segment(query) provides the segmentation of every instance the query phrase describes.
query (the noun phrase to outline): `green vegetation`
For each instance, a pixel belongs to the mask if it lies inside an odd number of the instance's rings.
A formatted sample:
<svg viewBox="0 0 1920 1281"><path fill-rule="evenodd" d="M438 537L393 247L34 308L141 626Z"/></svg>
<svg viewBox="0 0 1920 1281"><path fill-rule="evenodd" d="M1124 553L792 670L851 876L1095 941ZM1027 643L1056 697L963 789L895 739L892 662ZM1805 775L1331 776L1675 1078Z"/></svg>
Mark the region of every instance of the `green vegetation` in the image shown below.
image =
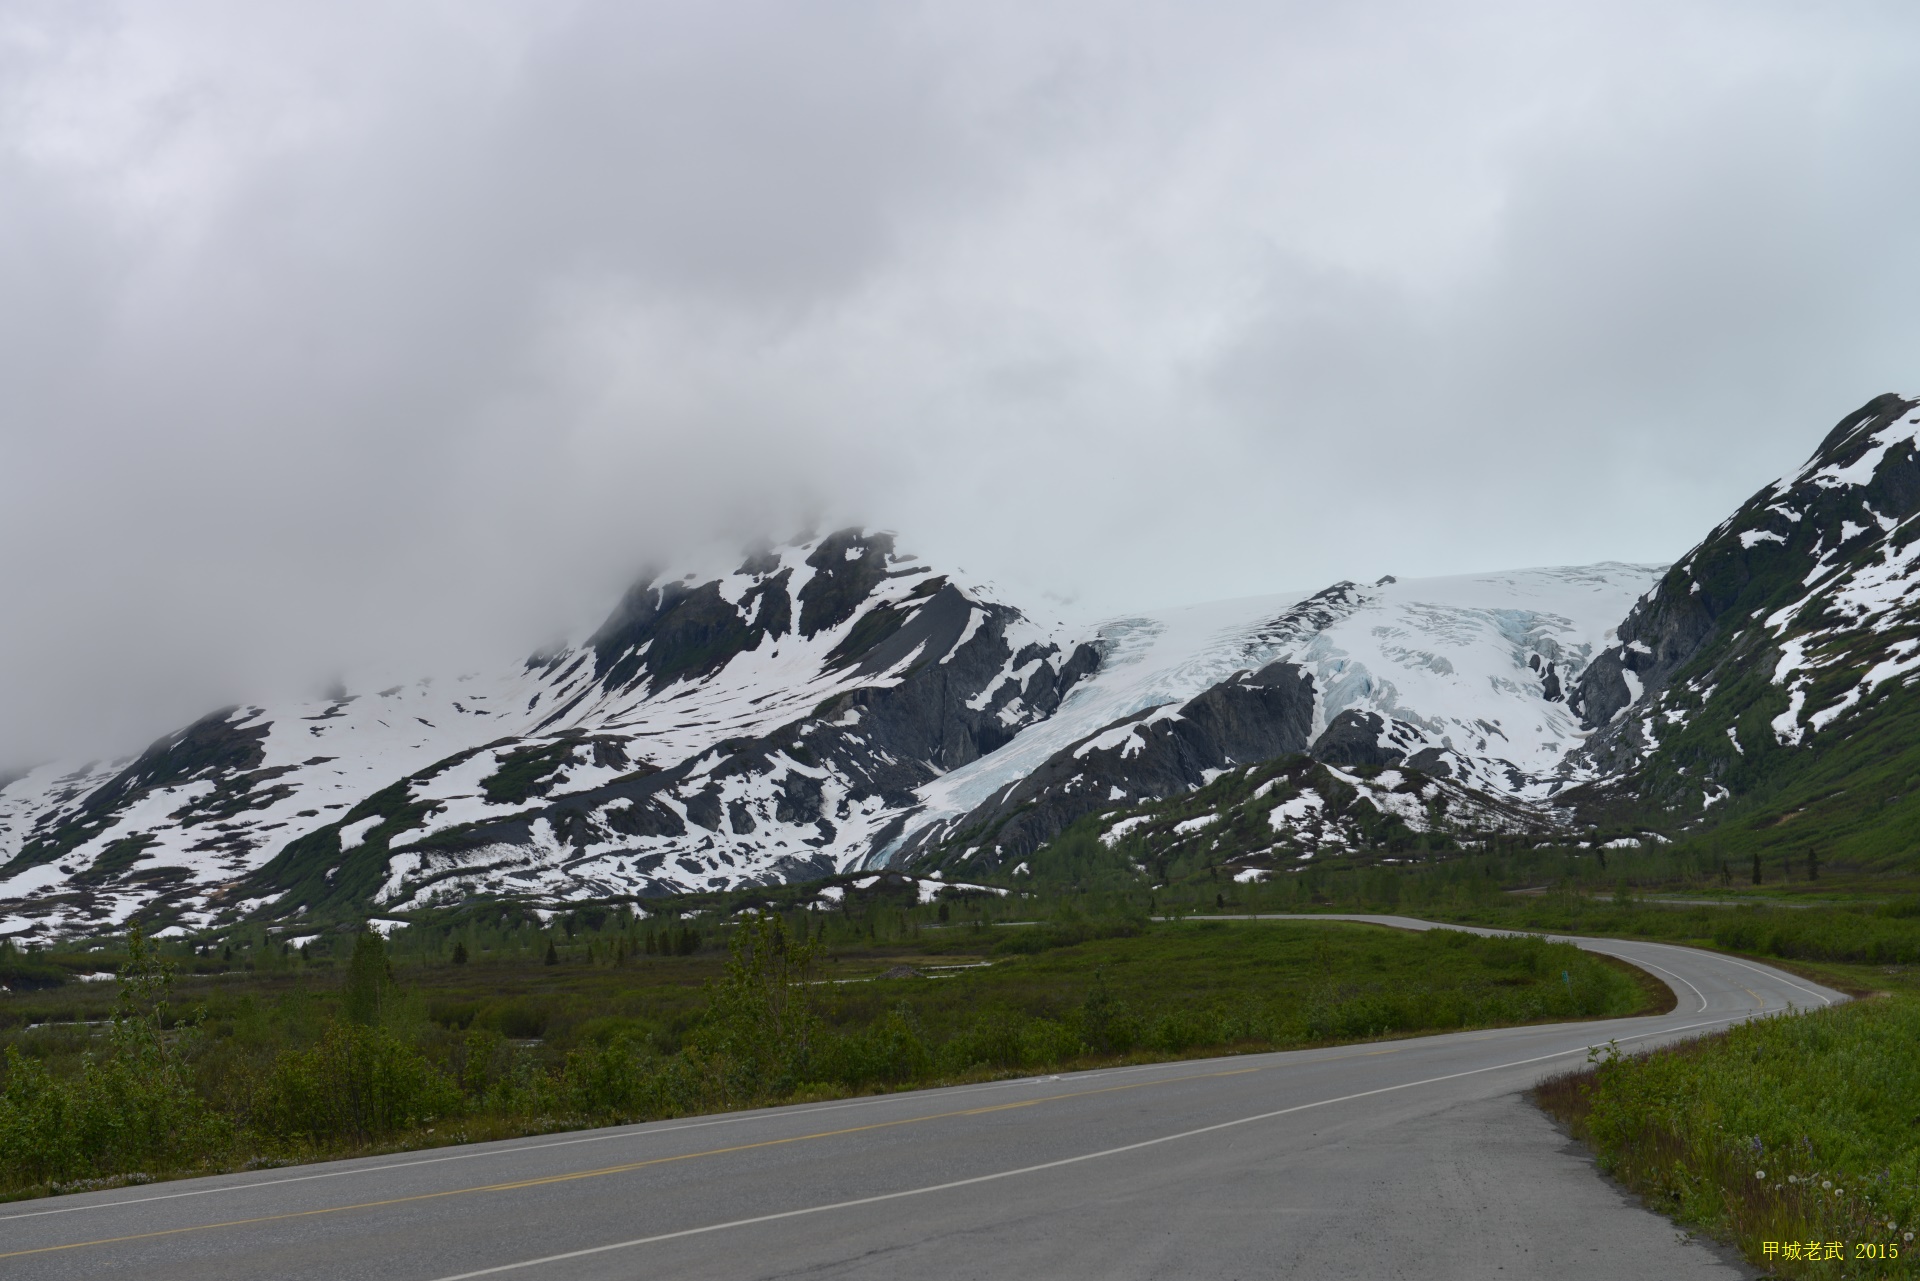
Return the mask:
<svg viewBox="0 0 1920 1281"><path fill-rule="evenodd" d="M1484 939L1453 931L1418 934L1336 923L1149 922L1139 915L1064 913L1031 925L989 925L981 914L940 927L878 897L834 913L753 913L733 922L645 921L617 911L550 922L510 916L399 930L387 945L368 931L276 946L257 936L215 949L172 943L165 958L136 933L119 956L122 983L69 983L0 999L0 1194L13 1196L379 1148L435 1144L1134 1059L1289 1047L1534 1020L1618 1016L1650 1007L1648 980L1623 966L1538 939ZM105 952L61 953L47 968L99 967Z"/></svg>
<svg viewBox="0 0 1920 1281"><path fill-rule="evenodd" d="M0 1168L8 1185L46 1183L75 1171L109 1170L117 1172L176 1167L229 1144L231 1135L224 1119L193 1086L187 1064L196 1026L169 1022L168 1000L172 969L154 957L138 931L129 940L123 981L101 1046L82 1055L74 1070L57 1077L44 1060L23 1054L17 1043L5 1046L5 1081L0 1096Z"/></svg>
<svg viewBox="0 0 1920 1281"><path fill-rule="evenodd" d="M1716 1036L1637 1058L1605 1052L1589 1070L1549 1080L1535 1093L1538 1102L1594 1147L1603 1166L1656 1207L1738 1246L1756 1263L1789 1277L1909 1276L1915 1263L1915 1218L1920 1215L1920 1148L1914 1143L1915 1097L1920 1094L1920 1001L1909 996L1751 1022ZM1842 1242L1844 1261L1804 1260L1804 1242ZM1898 1260L1857 1258L1860 1245L1897 1247ZM1794 1242L1792 1253L1767 1254L1766 1242Z"/></svg>
<svg viewBox="0 0 1920 1281"><path fill-rule="evenodd" d="M1645 765L1638 787L1648 800L1668 798L1703 821L1699 832L1671 831L1675 838L1707 858L1742 865L1758 854L1769 871L1787 860L1799 866L1813 852L1826 864L1872 871L1920 872L1920 695L1920 690L1895 681L1885 683L1839 729L1812 735L1804 745L1782 746L1772 732L1771 719L1786 707L1786 691L1770 684L1770 669L1747 676L1734 688L1723 691ZM1733 792L1731 798L1700 815L1696 807L1701 777L1716 779ZM1618 816L1671 830L1674 822L1649 804L1627 804ZM1856 666L1842 665L1828 679L1849 688L1865 673ZM1910 628L1873 636L1877 645L1912 634ZM1815 686L1808 706L1819 706L1820 686ZM1737 751L1727 734L1733 728L1742 746Z"/></svg>
<svg viewBox="0 0 1920 1281"><path fill-rule="evenodd" d="M488 800L496 804L518 804L545 790L551 778L568 763L575 744L573 736L512 750L500 758L495 772L481 782Z"/></svg>

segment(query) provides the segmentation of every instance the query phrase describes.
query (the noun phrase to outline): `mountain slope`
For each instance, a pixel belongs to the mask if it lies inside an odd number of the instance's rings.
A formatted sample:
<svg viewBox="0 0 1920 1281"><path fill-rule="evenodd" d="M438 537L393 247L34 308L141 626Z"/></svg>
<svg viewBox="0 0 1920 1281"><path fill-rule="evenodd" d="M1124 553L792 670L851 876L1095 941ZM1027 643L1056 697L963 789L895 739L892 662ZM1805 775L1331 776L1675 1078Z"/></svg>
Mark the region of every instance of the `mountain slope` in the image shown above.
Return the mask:
<svg viewBox="0 0 1920 1281"><path fill-rule="evenodd" d="M504 673L421 683L323 703L226 709L156 743L132 762L37 769L0 790L0 932L108 927L137 912L197 927L250 912L334 916L496 893L556 898L666 892L830 872L865 860L924 782L999 746L1052 708L1099 660L1092 646L1067 653L1049 630L895 551L891 536L852 530L754 556L730 575L639 583L593 636Z"/></svg>
<svg viewBox="0 0 1920 1281"><path fill-rule="evenodd" d="M1911 851L1916 811L1900 802L1920 785L1914 683L1920 671L1920 398L1884 395L1842 420L1803 467L1761 490L1676 564L1621 623L1617 642L1599 655L1577 683L1572 701L1593 735L1575 762L1596 779L1575 799L1591 814L1632 814L1676 828L1785 827L1810 805L1826 808L1830 822L1809 822L1759 841L1732 838L1735 847L1864 842L1854 852L1870 863Z"/></svg>

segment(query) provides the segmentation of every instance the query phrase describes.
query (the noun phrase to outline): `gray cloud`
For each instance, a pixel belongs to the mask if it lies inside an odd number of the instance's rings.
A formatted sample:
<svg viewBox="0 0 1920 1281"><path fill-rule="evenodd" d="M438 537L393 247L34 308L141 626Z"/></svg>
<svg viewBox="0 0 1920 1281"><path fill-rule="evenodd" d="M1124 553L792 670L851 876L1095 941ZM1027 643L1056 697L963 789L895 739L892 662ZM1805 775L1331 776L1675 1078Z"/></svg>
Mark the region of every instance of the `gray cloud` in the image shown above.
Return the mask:
<svg viewBox="0 0 1920 1281"><path fill-rule="evenodd" d="M1907 385L1916 350L1917 19L1895 4L1818 11L1783 4L951 5L548 5L12 5L0 21L0 759L131 745L217 702L309 686L340 669L373 679L515 653L592 618L633 569L811 520L886 523L926 553L1088 611L1320 585L1335 578L1676 554L1867 395Z"/></svg>

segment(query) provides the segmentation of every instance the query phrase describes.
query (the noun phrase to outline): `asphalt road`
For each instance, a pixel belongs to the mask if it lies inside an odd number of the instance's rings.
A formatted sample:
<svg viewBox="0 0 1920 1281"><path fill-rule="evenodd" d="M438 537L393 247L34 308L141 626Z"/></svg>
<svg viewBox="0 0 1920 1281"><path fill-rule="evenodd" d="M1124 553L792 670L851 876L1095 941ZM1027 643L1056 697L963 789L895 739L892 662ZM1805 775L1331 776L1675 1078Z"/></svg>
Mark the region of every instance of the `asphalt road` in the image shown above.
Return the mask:
<svg viewBox="0 0 1920 1281"><path fill-rule="evenodd" d="M1588 1046L1611 1038L1632 1049L1713 1030L1760 1013L1836 1003L1842 996L1766 966L1689 949L1627 940L1579 941L1657 973L1679 996L1674 1012L1656 1017L1518 1028L1051 1076L184 1181L0 1207L0 1277L9 1278L510 1278L1210 1278L1709 1278L1753 1275L1729 1256L1681 1238L1668 1221L1628 1202L1518 1092L1544 1075L1583 1063ZM1407 918L1365 917L1381 923L1425 928Z"/></svg>

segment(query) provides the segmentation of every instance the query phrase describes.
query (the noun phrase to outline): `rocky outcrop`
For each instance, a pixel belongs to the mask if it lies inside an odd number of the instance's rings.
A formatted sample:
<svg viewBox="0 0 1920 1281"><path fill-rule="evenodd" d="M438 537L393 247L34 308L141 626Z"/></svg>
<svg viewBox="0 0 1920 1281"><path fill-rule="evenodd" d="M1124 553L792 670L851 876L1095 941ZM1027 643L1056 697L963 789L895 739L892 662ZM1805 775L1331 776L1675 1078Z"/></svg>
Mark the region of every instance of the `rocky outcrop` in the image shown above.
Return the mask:
<svg viewBox="0 0 1920 1281"><path fill-rule="evenodd" d="M1330 764L1354 766L1386 766L1401 763L1405 754L1386 740L1387 722L1379 714L1350 708L1335 718L1311 747L1311 755L1316 759Z"/></svg>
<svg viewBox="0 0 1920 1281"><path fill-rule="evenodd" d="M1255 673L1242 672L1176 707L1153 708L1108 726L1057 753L1004 795L993 798L956 823L926 830L902 849L898 858L988 867L1023 857L1057 836L1079 818L1122 802L1172 797L1200 786L1219 771L1306 750L1315 700L1311 678L1294 663L1274 663Z"/></svg>

